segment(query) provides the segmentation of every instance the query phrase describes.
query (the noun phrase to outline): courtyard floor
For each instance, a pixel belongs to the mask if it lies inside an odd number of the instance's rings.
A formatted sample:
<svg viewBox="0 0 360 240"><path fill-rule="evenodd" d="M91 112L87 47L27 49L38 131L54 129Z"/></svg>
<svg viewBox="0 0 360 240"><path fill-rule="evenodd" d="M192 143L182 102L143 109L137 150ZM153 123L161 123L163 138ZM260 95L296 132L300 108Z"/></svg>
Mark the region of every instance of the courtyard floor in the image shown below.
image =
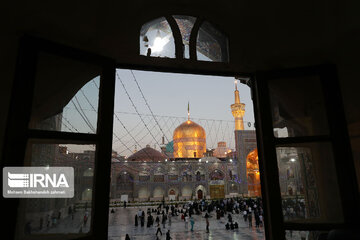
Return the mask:
<svg viewBox="0 0 360 240"><path fill-rule="evenodd" d="M162 237L159 233L159 239L166 239L165 234L169 229L173 240L188 240L192 239L199 240L205 239L224 240L265 240L264 228L255 228L254 222L252 228L249 229L248 222L244 222L241 214L232 214L233 220L239 224L239 228L235 230L226 230L225 225L227 222L227 218L216 219L214 213L211 214L212 218L209 218L209 226L210 232L206 234L206 222L205 223L204 213L201 215L193 215L195 222L193 232L189 231L191 227L189 222L187 229L185 226L185 222L181 220L180 216L172 217L171 227L167 222L165 230L161 224ZM155 233L156 233L157 228L155 223L153 227L141 227L139 221L139 226L135 227L134 222L135 215L139 209L138 207L130 207L126 208L115 208L115 213L109 213L109 231L108 240L121 240L125 239L125 235L129 234L131 240L139 239L144 240L151 240L156 239ZM142 208L146 214L147 207ZM155 219L156 215L152 214Z"/></svg>

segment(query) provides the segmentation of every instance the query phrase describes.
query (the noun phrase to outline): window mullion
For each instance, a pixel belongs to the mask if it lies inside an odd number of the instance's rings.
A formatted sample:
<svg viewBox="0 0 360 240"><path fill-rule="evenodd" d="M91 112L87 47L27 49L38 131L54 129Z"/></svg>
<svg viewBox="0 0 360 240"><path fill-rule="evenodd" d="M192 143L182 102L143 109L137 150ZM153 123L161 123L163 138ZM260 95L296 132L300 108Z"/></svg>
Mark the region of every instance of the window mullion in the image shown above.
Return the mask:
<svg viewBox="0 0 360 240"><path fill-rule="evenodd" d="M177 59L183 59L184 57L184 47L180 30L175 20L172 16L169 15L165 16L165 17L170 26L174 38L175 48L175 55Z"/></svg>

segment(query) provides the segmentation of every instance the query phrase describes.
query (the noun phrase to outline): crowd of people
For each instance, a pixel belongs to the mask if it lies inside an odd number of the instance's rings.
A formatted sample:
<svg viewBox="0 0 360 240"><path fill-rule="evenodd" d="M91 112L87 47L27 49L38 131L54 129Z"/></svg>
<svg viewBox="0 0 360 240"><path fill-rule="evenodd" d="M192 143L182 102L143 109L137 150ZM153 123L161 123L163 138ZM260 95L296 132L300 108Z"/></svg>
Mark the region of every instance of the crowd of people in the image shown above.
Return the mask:
<svg viewBox="0 0 360 240"><path fill-rule="evenodd" d="M295 198L297 199L283 199L282 201L283 215L285 220L293 219L298 218L305 218L305 214L306 210L305 205L305 200L303 199L299 199Z"/></svg>
<svg viewBox="0 0 360 240"><path fill-rule="evenodd" d="M76 207L74 206L69 206L67 210L67 214L61 214L63 213L59 210L55 210L45 215L40 217L39 220L38 225L31 220L27 221L24 228L24 233L28 235L35 231L36 232L44 231L48 231L51 228L57 227L62 220L63 218L74 220L74 216L77 211ZM85 227L88 218L87 203L86 204L85 208L84 221L83 223Z"/></svg>
<svg viewBox="0 0 360 240"><path fill-rule="evenodd" d="M167 224L168 226L166 234L166 240L171 240L170 229L173 219L174 218L179 219L184 222L184 226L185 230L189 230L188 226L190 222L190 231L194 231L195 220L193 216L198 215L204 219L206 223L206 232L209 232L210 225L209 218L215 216L218 221L222 218L228 219L224 227L227 230L234 230L239 228L239 223L233 220L233 214L242 215L242 217L251 229L254 221L256 229L257 228L263 227L263 211L261 198L254 199L234 198L229 199L213 200L188 201L188 203L180 204L165 204L164 201L155 208L147 208L146 212L140 208L134 217L135 227L156 227L155 237L157 238L163 234L162 230L165 230ZM131 236L127 235L126 239L129 240Z"/></svg>

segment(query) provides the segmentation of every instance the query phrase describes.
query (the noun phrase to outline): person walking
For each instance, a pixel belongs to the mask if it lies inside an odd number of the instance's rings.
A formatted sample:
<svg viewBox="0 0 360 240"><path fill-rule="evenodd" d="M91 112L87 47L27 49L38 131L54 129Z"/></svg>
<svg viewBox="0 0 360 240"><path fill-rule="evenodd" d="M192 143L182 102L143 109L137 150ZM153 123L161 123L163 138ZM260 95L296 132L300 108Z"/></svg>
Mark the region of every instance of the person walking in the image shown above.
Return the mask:
<svg viewBox="0 0 360 240"><path fill-rule="evenodd" d="M171 215L169 212L168 217L168 225L171 226L172 213Z"/></svg>
<svg viewBox="0 0 360 240"><path fill-rule="evenodd" d="M139 226L138 225L138 215L136 213L135 218L135 227Z"/></svg>
<svg viewBox="0 0 360 240"><path fill-rule="evenodd" d="M305 231L300 231L300 236L301 240L306 240L307 235Z"/></svg>
<svg viewBox="0 0 360 240"><path fill-rule="evenodd" d="M147 218L147 227L150 227L151 225L151 214L149 214Z"/></svg>
<svg viewBox="0 0 360 240"><path fill-rule="evenodd" d="M252 227L252 215L251 211L248 215L249 227L249 228Z"/></svg>
<svg viewBox="0 0 360 240"><path fill-rule="evenodd" d="M85 214L83 220L83 224L85 228L88 218L87 214Z"/></svg>
<svg viewBox="0 0 360 240"><path fill-rule="evenodd" d="M189 218L186 214L185 219L185 229L188 229L188 226Z"/></svg>
<svg viewBox="0 0 360 240"><path fill-rule="evenodd" d="M247 212L248 211L244 210L243 215L244 220L246 223L247 219Z"/></svg>
<svg viewBox="0 0 360 240"><path fill-rule="evenodd" d="M260 224L260 219L258 213L255 213L255 220L256 228L259 228Z"/></svg>
<svg viewBox="0 0 360 240"><path fill-rule="evenodd" d="M159 222L157 225L157 229L156 236L157 238L159 231L162 237L162 233Z"/></svg>
<svg viewBox="0 0 360 240"><path fill-rule="evenodd" d="M192 232L193 230L194 224L195 222L193 217L191 215L190 219L191 229Z"/></svg>
<svg viewBox="0 0 360 240"><path fill-rule="evenodd" d="M172 239L170 235L170 230L168 230L166 234L166 240L171 240Z"/></svg>
<svg viewBox="0 0 360 240"><path fill-rule="evenodd" d="M130 240L130 238L128 234L126 234L125 240Z"/></svg>
<svg viewBox="0 0 360 240"><path fill-rule="evenodd" d="M207 217L206 220L206 232L209 233L209 221Z"/></svg>
<svg viewBox="0 0 360 240"><path fill-rule="evenodd" d="M155 222L158 224L160 221L159 216L157 216Z"/></svg>
<svg viewBox="0 0 360 240"><path fill-rule="evenodd" d="M165 214L163 214L162 219L163 228L165 229L166 221L167 219L165 218L167 218Z"/></svg>
<svg viewBox="0 0 360 240"><path fill-rule="evenodd" d="M144 220L145 222L144 217L144 216L141 215L140 217L141 227L145 226L144 225Z"/></svg>

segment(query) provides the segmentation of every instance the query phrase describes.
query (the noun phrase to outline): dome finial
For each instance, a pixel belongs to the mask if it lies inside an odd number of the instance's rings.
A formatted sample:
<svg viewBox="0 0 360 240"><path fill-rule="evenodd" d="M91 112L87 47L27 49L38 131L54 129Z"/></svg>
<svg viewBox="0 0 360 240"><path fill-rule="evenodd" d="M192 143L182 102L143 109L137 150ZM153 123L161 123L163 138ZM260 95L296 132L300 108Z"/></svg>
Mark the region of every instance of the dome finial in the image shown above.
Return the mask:
<svg viewBox="0 0 360 240"><path fill-rule="evenodd" d="M190 113L189 104L189 100L188 102L188 122L190 119Z"/></svg>

